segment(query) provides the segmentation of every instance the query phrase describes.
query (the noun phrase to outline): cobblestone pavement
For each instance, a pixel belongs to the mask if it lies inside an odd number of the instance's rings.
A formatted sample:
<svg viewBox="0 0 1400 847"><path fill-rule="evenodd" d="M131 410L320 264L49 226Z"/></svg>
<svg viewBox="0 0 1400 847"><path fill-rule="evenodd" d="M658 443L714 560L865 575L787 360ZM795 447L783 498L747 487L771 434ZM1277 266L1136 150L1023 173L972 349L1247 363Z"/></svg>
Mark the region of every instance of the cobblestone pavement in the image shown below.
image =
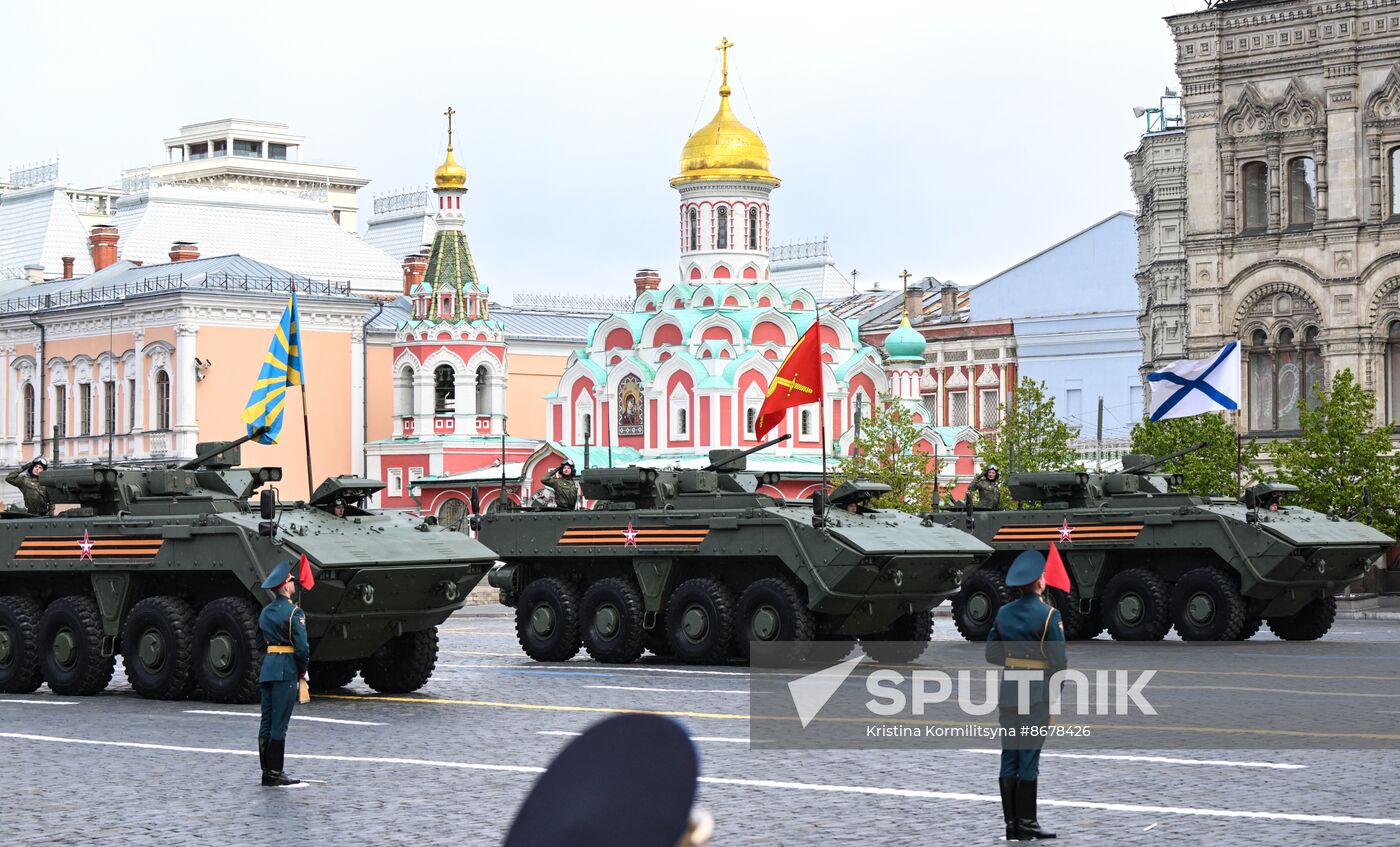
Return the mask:
<svg viewBox="0 0 1400 847"><path fill-rule="evenodd" d="M377 699L358 681L340 697L323 697L297 711L288 744L288 771L325 782L297 790L267 790L256 785L256 707L141 700L119 674L105 694L90 698L0 695L0 762L8 797L0 806L0 844L33 844L496 844L538 772L571 736L614 709L641 709L677 713L698 739L706 781L700 795L719 820L714 845L890 844L998 844L1002 829L996 789L996 756L978 750L764 751L747 746L748 672L741 668L687 668L646 660L639 665L612 668L581 659L562 665L536 665L519 653L507 609L490 605L463 610L443 628L439 671L428 687L414 696ZM1392 845L1400 843L1400 807L1390 798L1389 777L1400 768L1400 752L1262 750L1116 751L1117 758L1048 758L1043 761L1041 818L1066 843L1102 845ZM1381 621L1341 621L1329 639L1400 640L1400 625ZM1378 723L1396 726L1400 700L1327 705L1376 711ZM1121 757L1135 752L1200 762L1148 762ZM939 638L953 631L941 618Z"/></svg>

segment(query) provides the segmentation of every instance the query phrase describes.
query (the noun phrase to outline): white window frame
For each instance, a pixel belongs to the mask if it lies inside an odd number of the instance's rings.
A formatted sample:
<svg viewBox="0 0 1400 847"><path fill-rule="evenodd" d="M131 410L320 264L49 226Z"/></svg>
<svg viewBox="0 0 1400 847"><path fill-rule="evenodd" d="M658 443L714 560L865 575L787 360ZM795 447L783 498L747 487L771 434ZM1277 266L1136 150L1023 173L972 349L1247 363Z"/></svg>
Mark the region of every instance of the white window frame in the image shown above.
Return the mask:
<svg viewBox="0 0 1400 847"><path fill-rule="evenodd" d="M811 418L812 413L810 409L799 410L799 432L802 437L809 437L812 435Z"/></svg>
<svg viewBox="0 0 1400 847"><path fill-rule="evenodd" d="M978 390L979 402L979 423L985 428L997 426L1000 422L1000 390L995 388L982 388ZM990 408L988 404L989 395L991 400Z"/></svg>
<svg viewBox="0 0 1400 847"><path fill-rule="evenodd" d="M392 497L399 497L403 496L404 487L403 484L403 470L400 468L390 468L387 474L387 494Z"/></svg>
<svg viewBox="0 0 1400 847"><path fill-rule="evenodd" d="M948 392L948 425L955 426L969 426L969 393L965 388ZM959 415L956 400L961 397L962 404L961 415Z"/></svg>
<svg viewBox="0 0 1400 847"><path fill-rule="evenodd" d="M689 438L690 428L692 424L690 410L690 396L680 385L670 396L668 413L670 437L671 440L680 440Z"/></svg>

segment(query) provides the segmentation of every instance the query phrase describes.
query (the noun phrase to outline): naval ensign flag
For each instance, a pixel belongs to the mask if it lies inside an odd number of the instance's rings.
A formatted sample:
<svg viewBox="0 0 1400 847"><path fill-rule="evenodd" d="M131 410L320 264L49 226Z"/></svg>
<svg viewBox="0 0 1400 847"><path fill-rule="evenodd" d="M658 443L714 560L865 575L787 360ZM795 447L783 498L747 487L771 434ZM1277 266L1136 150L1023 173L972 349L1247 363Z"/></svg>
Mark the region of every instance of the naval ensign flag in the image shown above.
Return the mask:
<svg viewBox="0 0 1400 847"><path fill-rule="evenodd" d="M1239 408L1239 390L1241 375L1240 355L1238 341L1231 341L1218 353L1206 359L1189 359L1172 362L1163 370L1151 373L1147 378L1151 389L1150 406L1150 420L1185 417L1210 412L1235 410Z"/></svg>

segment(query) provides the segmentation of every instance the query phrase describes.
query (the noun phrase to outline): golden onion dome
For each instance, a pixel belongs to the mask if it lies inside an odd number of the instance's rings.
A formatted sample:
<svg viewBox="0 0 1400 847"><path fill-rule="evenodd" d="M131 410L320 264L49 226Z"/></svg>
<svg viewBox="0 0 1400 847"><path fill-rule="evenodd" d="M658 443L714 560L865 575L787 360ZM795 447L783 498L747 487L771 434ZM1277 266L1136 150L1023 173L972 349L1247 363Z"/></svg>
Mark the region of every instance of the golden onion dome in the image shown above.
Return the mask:
<svg viewBox="0 0 1400 847"><path fill-rule="evenodd" d="M759 135L740 122L734 114L729 103L730 89L725 83L719 90L721 98L719 110L713 119L690 137L683 149L680 162L680 175L671 181L671 185L698 180L745 179L759 181L776 186L781 183L769 170L770 161L768 149Z"/></svg>
<svg viewBox="0 0 1400 847"><path fill-rule="evenodd" d="M464 187L467 177L467 171L454 159L453 148L448 145L445 161L434 171L434 180L437 188L446 189L458 189Z"/></svg>

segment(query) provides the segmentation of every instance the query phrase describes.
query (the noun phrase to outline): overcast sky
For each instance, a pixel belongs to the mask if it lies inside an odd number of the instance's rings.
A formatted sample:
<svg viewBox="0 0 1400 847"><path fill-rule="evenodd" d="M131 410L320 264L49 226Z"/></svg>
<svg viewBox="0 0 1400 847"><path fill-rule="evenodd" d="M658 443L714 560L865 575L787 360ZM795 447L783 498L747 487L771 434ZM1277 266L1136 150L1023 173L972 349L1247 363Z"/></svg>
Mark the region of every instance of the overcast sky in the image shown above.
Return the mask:
<svg viewBox="0 0 1400 847"><path fill-rule="evenodd" d="M352 164L372 183L360 193L365 212L374 193L427 183L443 155L445 106L458 109L457 157L468 170L467 230L479 270L501 300L514 291L629 293L635 268L660 268L667 283L677 279L676 194L668 185L686 138L718 108L718 39L732 39L731 77L737 114L764 135L782 187L773 194L773 239L783 241L828 237L841 270L892 283L901 269L971 285L1112 213L1134 207L1124 155L1135 146L1143 125L1130 109L1156 103L1164 85L1176 86L1171 38L1162 16L1203 8L1201 0L1120 0L960 2L537 3L412 2L150 3L70 1L8 5L5 49L0 52L0 98L7 120L0 138L0 169L61 155L63 181L77 185L114 184L122 169L161 160L163 139L190 123L232 116L285 122L308 139L304 159Z"/></svg>

